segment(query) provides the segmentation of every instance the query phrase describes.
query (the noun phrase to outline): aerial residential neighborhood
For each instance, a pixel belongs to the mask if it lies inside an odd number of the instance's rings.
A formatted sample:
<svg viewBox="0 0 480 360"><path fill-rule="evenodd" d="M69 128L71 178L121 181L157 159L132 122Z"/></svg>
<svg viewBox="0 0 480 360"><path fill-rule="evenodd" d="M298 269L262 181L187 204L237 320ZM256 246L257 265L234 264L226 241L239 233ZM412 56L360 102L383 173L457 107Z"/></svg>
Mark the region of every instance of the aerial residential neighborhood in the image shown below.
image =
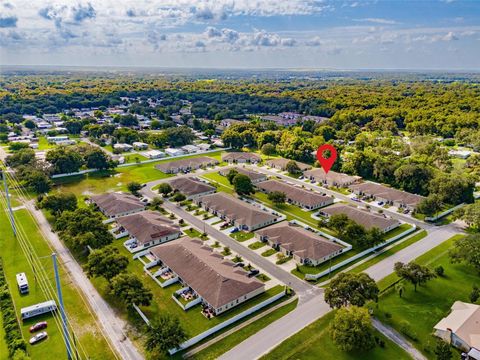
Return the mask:
<svg viewBox="0 0 480 360"><path fill-rule="evenodd" d="M166 359L229 360L408 360L480 360L480 3L473 1L338 1L328 0L244 1L232 0L132 1L68 0L40 1L9 0L0 3L0 360L162 360Z"/></svg>

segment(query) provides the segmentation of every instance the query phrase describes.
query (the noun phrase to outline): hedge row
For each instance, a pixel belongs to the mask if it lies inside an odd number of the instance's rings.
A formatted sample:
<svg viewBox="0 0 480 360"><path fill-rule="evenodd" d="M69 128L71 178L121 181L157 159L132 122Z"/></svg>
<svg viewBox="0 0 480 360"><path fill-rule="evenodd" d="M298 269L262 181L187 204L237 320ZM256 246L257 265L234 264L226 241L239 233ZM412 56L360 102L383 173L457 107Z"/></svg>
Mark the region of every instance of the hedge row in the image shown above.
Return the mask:
<svg viewBox="0 0 480 360"><path fill-rule="evenodd" d="M18 323L12 298L9 291L4 272L2 260L0 258L0 310L3 320L3 326L5 330L5 338L9 351L10 358L18 358L20 357L24 359L28 358L26 354L27 343L23 338L21 330Z"/></svg>

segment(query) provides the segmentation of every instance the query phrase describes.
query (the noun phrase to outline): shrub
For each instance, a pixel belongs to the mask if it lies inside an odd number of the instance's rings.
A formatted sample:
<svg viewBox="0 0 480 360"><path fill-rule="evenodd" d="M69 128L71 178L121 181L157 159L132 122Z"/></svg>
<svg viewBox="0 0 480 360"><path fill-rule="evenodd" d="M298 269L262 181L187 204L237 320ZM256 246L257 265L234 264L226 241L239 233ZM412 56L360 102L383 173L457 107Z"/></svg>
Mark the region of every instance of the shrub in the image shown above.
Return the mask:
<svg viewBox="0 0 480 360"><path fill-rule="evenodd" d="M0 258L0 313L2 314L3 324L5 331L5 338L10 356L11 358L17 352L26 352L27 345L22 336L21 330L19 326L15 312L13 301L10 294L3 269L3 264Z"/></svg>
<svg viewBox="0 0 480 360"><path fill-rule="evenodd" d="M400 322L400 332L411 339L411 340L416 341L418 337L417 336L416 332L412 329L410 323L407 321L404 321Z"/></svg>
<svg viewBox="0 0 480 360"><path fill-rule="evenodd" d="M438 275L440 277L444 276L444 270L443 266L439 265L441 266L436 267L434 270L437 276Z"/></svg>

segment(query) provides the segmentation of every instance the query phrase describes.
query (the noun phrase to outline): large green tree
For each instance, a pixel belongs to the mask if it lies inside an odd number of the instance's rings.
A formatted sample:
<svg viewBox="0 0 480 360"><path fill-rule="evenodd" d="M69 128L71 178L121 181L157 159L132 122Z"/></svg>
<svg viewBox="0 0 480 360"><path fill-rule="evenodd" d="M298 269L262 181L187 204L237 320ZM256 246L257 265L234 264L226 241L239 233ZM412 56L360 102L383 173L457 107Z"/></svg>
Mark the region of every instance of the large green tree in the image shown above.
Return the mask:
<svg viewBox="0 0 480 360"><path fill-rule="evenodd" d="M74 193L57 193L46 196L39 202L39 206L45 209L49 210L54 214L58 216L65 211L74 211L77 207L77 199Z"/></svg>
<svg viewBox="0 0 480 360"><path fill-rule="evenodd" d="M370 316L367 309L354 306L351 307L339 309L336 313L330 325L330 334L333 341L340 349L347 352L360 351L367 351L375 347L375 341L373 328Z"/></svg>
<svg viewBox="0 0 480 360"><path fill-rule="evenodd" d="M421 285L432 279L436 277L435 273L432 272L429 268L414 262L410 262L406 264L401 262L394 263L394 270L397 276L411 283L414 287L415 291L417 290L417 285Z"/></svg>
<svg viewBox="0 0 480 360"><path fill-rule="evenodd" d="M46 160L52 165L54 174L60 174L77 172L83 164L84 160L74 147L69 147L61 146L54 149L48 151L46 155Z"/></svg>
<svg viewBox="0 0 480 360"><path fill-rule="evenodd" d="M168 350L177 348L179 345L187 339L187 333L181 325L179 319L169 314L162 314L157 318L152 319L147 329L146 338L146 346L151 352L155 353L164 354L168 352Z"/></svg>
<svg viewBox="0 0 480 360"><path fill-rule="evenodd" d="M338 308L352 305L359 306L363 306L367 301L372 300L377 301L379 290L374 280L364 273L354 274L356 273L340 273L330 281L326 288L324 297L326 302L333 308Z"/></svg>
<svg viewBox="0 0 480 360"><path fill-rule="evenodd" d="M235 192L240 195L247 195L251 194L255 192L253 185L250 178L246 175L242 174L238 174L233 178L232 182L234 187Z"/></svg>
<svg viewBox="0 0 480 360"><path fill-rule="evenodd" d="M118 249L110 245L101 249L93 250L88 256L88 261L86 265L86 270L89 276L102 276L106 279L109 280L126 270L129 262L128 258L120 253Z"/></svg>
<svg viewBox="0 0 480 360"><path fill-rule="evenodd" d="M142 306L146 306L150 305L153 295L149 289L145 287L140 278L134 274L124 273L120 273L111 279L109 284L110 294L116 298L121 300L128 308L133 307L133 305Z"/></svg>
<svg viewBox="0 0 480 360"><path fill-rule="evenodd" d="M467 264L472 266L480 272L480 234L471 234L456 240L453 247L449 251L449 255L453 263L457 263L464 262Z"/></svg>

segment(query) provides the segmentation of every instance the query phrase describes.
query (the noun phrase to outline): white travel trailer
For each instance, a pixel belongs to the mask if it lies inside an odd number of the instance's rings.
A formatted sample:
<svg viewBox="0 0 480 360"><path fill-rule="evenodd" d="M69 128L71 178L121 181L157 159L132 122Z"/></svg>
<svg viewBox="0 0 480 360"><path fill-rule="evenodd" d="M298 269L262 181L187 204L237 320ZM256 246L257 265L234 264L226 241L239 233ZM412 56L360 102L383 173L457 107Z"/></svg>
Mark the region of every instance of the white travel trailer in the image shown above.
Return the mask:
<svg viewBox="0 0 480 360"><path fill-rule="evenodd" d="M29 286L27 278L25 274L26 273L19 273L17 274L16 275L17 285L19 290L21 294L27 294L29 291Z"/></svg>
<svg viewBox="0 0 480 360"><path fill-rule="evenodd" d="M21 309L21 316L22 320L28 319L48 312L52 312L57 310L57 308L56 304L54 300L50 300L42 303L40 303L26 307Z"/></svg>

